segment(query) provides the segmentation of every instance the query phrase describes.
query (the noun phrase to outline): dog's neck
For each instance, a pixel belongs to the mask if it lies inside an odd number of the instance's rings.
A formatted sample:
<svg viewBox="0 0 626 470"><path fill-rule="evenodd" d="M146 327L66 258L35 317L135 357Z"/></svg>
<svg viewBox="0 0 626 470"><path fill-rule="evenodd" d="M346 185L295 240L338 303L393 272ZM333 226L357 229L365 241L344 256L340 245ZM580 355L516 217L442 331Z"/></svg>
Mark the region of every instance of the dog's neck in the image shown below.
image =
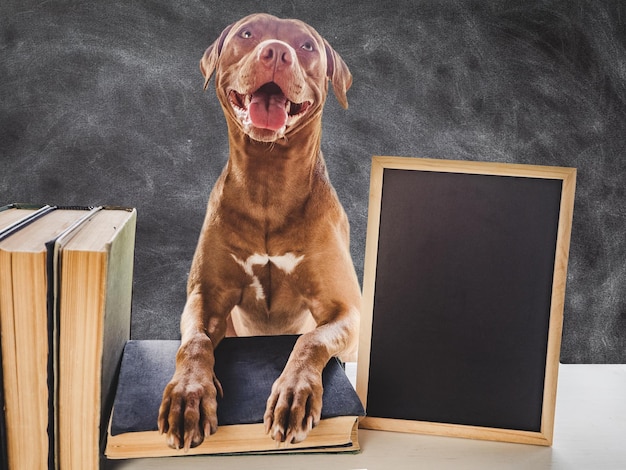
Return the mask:
<svg viewBox="0 0 626 470"><path fill-rule="evenodd" d="M299 209L310 198L314 185L319 183L320 179L327 180L326 167L320 150L321 138L321 128L319 119L312 121L284 139L271 143L258 142L251 139L238 128L231 129L229 133L229 143L230 147L229 160L226 170L228 174L228 184L237 191L243 202L257 208L260 212L270 213L280 218L288 215L291 211Z"/></svg>

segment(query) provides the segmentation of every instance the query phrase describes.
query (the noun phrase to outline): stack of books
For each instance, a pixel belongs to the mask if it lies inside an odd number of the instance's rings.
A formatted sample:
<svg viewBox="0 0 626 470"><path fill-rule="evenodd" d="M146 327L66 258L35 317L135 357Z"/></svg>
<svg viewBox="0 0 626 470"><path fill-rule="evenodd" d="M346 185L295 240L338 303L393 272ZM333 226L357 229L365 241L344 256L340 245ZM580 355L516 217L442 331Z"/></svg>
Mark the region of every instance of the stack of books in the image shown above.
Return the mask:
<svg viewBox="0 0 626 470"><path fill-rule="evenodd" d="M2 367L2 399L4 403L0 419L1 452L5 469L97 468L113 396L114 386L124 346L129 340L136 213L134 209L102 207L61 207L13 204L0 207L0 320Z"/></svg>

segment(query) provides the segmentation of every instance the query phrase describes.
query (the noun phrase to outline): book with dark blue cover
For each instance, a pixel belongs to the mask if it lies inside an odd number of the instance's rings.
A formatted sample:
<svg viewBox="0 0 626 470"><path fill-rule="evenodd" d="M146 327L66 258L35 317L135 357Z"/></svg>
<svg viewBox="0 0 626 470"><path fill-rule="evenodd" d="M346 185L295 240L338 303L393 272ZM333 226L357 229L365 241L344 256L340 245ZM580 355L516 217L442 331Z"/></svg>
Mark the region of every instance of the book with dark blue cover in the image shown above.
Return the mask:
<svg viewBox="0 0 626 470"><path fill-rule="evenodd" d="M263 416L272 385L282 371L298 337L297 335L224 338L215 350L215 372L222 385L224 396L218 398L218 432L206 438L203 444L190 450L188 454L230 453L276 451L278 444L263 432ZM180 342L173 340L130 340L125 347L110 426L106 453L109 458L128 458L187 454L167 447L165 437L157 432L157 417L163 391L174 373L176 355ZM324 390L321 422L301 444L281 444L281 450L296 451L303 449L319 448L327 451L358 450L355 428L357 417L365 415L363 407L339 360L333 357L324 370L322 376ZM326 432L330 437L325 441Z"/></svg>

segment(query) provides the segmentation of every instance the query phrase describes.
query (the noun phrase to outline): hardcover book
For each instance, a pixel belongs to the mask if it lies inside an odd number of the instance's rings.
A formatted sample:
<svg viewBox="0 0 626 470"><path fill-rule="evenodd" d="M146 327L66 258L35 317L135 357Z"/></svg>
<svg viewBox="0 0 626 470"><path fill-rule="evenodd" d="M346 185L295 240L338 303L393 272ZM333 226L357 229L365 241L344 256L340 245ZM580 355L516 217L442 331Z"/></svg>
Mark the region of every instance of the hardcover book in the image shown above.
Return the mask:
<svg viewBox="0 0 626 470"><path fill-rule="evenodd" d="M27 221L34 217L34 215L41 206L26 205L18 204L11 204L0 207L0 240L4 239L13 232L26 225ZM0 349L0 468L8 468L8 459L7 436L5 412L4 385L3 374L1 365L2 363L1 346Z"/></svg>
<svg viewBox="0 0 626 470"><path fill-rule="evenodd" d="M60 469L97 469L115 390L114 383L118 372L124 346L130 335L130 328L134 243L136 227L136 211L123 210L102 210L84 224L78 232L67 240L60 240L57 247L60 252L58 298L59 343L58 348L58 461Z"/></svg>
<svg viewBox="0 0 626 470"><path fill-rule="evenodd" d="M164 437L157 431L157 418L163 390L174 373L176 353L180 343L173 340L130 340L125 348L109 431L106 453L108 459L206 454L271 452L353 452L359 449L356 427L358 417L364 415L363 406L337 358L331 359L323 372L323 397L322 420L303 442L296 444L277 444L264 431L263 416L272 385L281 373L298 336L281 336L268 336L225 338L215 350L215 372L223 387L224 397L218 397L218 431L205 439L201 445L186 452L168 448Z"/></svg>

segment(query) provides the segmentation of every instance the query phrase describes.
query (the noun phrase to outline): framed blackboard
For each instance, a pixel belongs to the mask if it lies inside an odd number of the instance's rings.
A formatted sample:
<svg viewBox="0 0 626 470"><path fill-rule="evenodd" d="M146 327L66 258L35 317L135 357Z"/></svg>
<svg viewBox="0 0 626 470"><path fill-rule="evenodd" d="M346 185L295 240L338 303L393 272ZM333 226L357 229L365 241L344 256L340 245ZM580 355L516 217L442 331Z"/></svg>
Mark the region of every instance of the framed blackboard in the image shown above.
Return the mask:
<svg viewBox="0 0 626 470"><path fill-rule="evenodd" d="M551 445L552 439L569 243L573 211L576 170L569 168L393 157L374 157L372 162L368 225L363 284L363 308L356 389L368 412L359 426L367 428L546 445Z"/></svg>

